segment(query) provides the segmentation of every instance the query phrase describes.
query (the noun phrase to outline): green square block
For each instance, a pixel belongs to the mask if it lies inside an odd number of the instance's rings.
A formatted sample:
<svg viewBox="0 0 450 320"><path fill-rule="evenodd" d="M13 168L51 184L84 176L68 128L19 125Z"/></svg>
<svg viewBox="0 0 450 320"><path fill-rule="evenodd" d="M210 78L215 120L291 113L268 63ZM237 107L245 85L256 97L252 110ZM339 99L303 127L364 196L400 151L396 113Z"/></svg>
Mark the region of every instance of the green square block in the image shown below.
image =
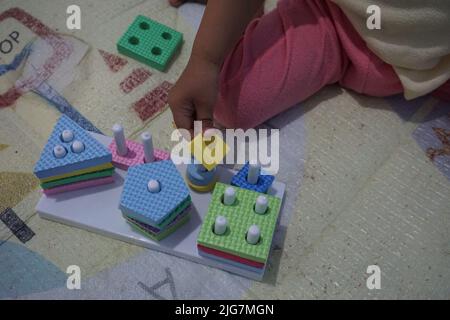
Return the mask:
<svg viewBox="0 0 450 320"><path fill-rule="evenodd" d="M229 185L217 182L215 187L207 213L197 239L197 243L207 247L222 251L255 261L266 263L269 255L272 241L280 211L281 201L279 198L265 194L268 201L268 209L265 214L257 214L254 210L254 205L257 198L261 193L236 187L236 201L232 206L227 206L222 203L222 197L225 190ZM259 226L261 233L261 239L255 246L246 242L246 232L253 223ZM220 215L226 217L228 224L228 229L224 235L217 235L213 232L213 228L216 217Z"/></svg>
<svg viewBox="0 0 450 320"><path fill-rule="evenodd" d="M125 33L120 39L117 44L118 51L122 54L137 60L150 66L160 71L164 71L167 67L170 61L183 42L183 37L182 33L146 17L139 15L129 27Z"/></svg>
<svg viewBox="0 0 450 320"><path fill-rule="evenodd" d="M55 180L43 183L41 183L41 188L44 189L48 189L67 184L84 181L94 179L105 177L113 175L114 171L114 167L109 169L98 171L84 174Z"/></svg>

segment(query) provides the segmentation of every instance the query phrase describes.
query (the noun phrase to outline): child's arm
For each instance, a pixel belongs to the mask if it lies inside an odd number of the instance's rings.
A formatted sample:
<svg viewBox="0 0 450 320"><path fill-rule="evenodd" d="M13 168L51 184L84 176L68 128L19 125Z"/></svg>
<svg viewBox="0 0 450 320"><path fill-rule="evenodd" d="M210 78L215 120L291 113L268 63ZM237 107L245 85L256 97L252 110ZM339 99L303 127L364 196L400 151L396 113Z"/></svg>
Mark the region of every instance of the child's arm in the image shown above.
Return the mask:
<svg viewBox="0 0 450 320"><path fill-rule="evenodd" d="M264 1L258 0L209 0L202 21L193 46L192 55L209 61L220 66L228 52L242 35L246 27L257 11L262 5Z"/></svg>
<svg viewBox="0 0 450 320"><path fill-rule="evenodd" d="M198 32L195 40L189 62L169 96L169 102L176 125L180 128L193 129L193 120L203 120L204 127L211 127L213 118L213 107L217 96L219 71L224 59L242 35L247 25L264 3L264 0L209 0Z"/></svg>

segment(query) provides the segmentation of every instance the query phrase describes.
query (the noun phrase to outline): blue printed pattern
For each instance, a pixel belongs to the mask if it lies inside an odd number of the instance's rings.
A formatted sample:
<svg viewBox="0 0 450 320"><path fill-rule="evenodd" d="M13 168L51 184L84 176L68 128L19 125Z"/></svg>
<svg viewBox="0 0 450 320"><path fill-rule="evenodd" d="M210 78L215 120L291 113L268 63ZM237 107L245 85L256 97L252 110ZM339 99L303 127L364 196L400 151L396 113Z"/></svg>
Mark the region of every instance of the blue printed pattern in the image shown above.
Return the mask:
<svg viewBox="0 0 450 320"><path fill-rule="evenodd" d="M28 43L22 50L22 51L15 56L13 60L10 64L6 64L0 65L0 76L1 76L7 73L7 72L16 70L24 60L28 57L32 50L32 43Z"/></svg>
<svg viewBox="0 0 450 320"><path fill-rule="evenodd" d="M231 181L231 185L236 186L241 188L258 192L262 193L266 193L269 188L272 184L274 180L274 176L270 175L261 175L259 176L257 184L251 184L247 182L247 178L249 167L249 163L246 163L242 169L234 175Z"/></svg>
<svg viewBox="0 0 450 320"><path fill-rule="evenodd" d="M176 210L183 202L190 201L190 196L189 191L182 177L171 160L162 161L133 166L129 168L120 201L120 210L127 212L127 215L143 223L155 226L160 224ZM148 183L152 179L159 180L161 191L157 193L153 193L149 192L147 187Z"/></svg>
<svg viewBox="0 0 450 320"><path fill-rule="evenodd" d="M63 114L67 116L81 127L86 130L97 133L102 134L102 132L96 127L85 117L78 111L62 96L53 88L48 84L44 81L33 91L35 92L45 99L51 104L59 111Z"/></svg>

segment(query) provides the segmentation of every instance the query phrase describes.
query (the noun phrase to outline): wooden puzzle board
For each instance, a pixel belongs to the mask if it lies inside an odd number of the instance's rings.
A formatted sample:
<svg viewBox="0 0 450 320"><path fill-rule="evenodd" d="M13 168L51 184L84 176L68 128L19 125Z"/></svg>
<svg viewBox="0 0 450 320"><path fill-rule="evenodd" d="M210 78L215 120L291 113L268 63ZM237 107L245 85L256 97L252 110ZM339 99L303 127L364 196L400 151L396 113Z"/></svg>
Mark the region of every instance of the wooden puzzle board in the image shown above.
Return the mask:
<svg viewBox="0 0 450 320"><path fill-rule="evenodd" d="M198 193L191 190L192 204L191 217L187 224L183 226L173 234L159 242L153 241L135 230L127 223L118 207L118 203L127 171L116 169L115 175L115 182L111 184L64 193L49 197L43 195L37 205L36 210L42 218L55 221L101 234L113 238L176 256L209 266L225 270L254 280L262 280L265 270L265 266L262 273L258 273L205 257L198 254L196 241L203 219L206 214L211 197L211 193ZM230 183L234 171L219 165L218 170L219 182ZM283 199L285 191L285 184L275 181L268 193ZM106 146L113 140L109 137L93 133L94 137ZM176 166L181 175L185 177L186 165Z"/></svg>

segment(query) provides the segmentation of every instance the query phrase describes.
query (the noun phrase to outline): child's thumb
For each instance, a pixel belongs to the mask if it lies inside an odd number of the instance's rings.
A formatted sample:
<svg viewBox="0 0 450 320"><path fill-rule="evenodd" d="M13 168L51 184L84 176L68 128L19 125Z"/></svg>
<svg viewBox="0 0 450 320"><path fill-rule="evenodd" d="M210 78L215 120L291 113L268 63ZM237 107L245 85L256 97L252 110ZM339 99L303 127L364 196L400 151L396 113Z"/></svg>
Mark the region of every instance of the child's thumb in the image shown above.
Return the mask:
<svg viewBox="0 0 450 320"><path fill-rule="evenodd" d="M174 121L177 127L177 128L181 128L189 130L193 129L194 113L193 107L188 104L184 104L176 107L171 105L170 106L173 116Z"/></svg>
<svg viewBox="0 0 450 320"><path fill-rule="evenodd" d="M208 105L203 104L199 106L197 106L195 114L195 120L198 121L202 121L202 130L204 131L208 129L213 127L213 115L212 108Z"/></svg>

